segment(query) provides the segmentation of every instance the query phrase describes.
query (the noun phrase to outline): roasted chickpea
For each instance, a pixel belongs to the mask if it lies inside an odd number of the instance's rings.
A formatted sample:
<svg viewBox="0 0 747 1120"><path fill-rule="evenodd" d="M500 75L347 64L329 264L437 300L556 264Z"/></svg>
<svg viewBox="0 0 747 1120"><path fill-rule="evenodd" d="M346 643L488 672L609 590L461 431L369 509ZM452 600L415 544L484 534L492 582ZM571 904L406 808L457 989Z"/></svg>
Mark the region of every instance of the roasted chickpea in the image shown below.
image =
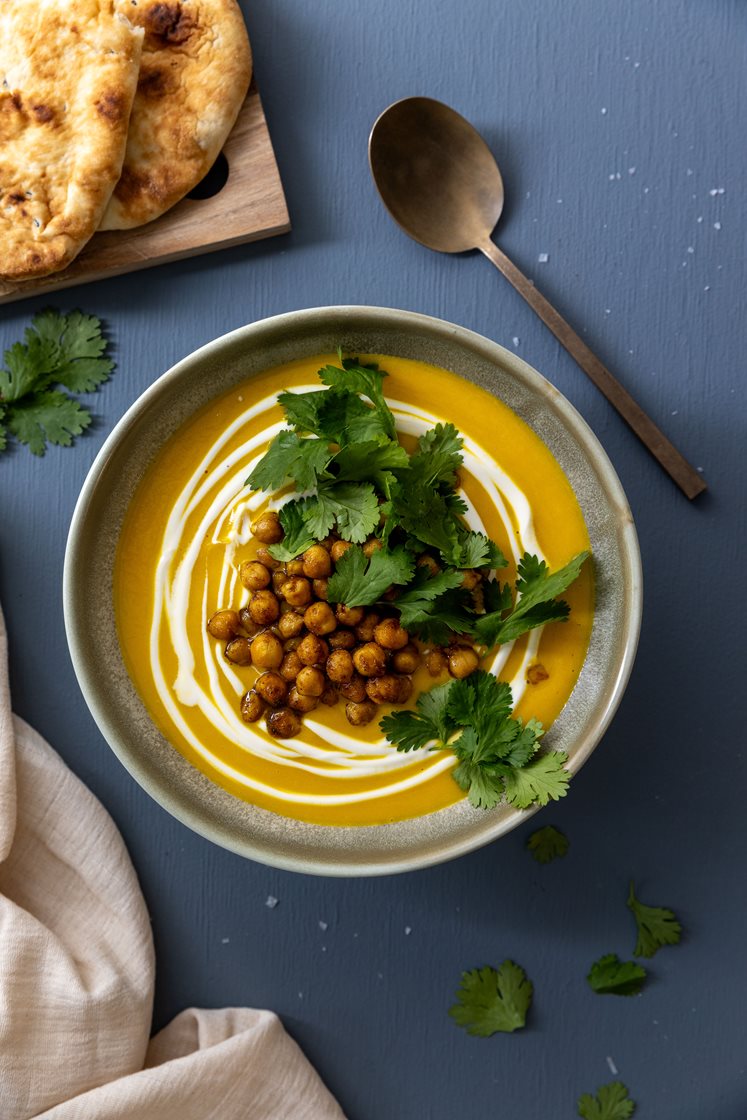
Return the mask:
<svg viewBox="0 0 747 1120"><path fill-rule="evenodd" d="M254 592L248 606L250 615L254 622L263 626L269 625L277 620L280 612L277 598L272 591L266 589Z"/></svg>
<svg viewBox="0 0 747 1120"><path fill-rule="evenodd" d="M317 598L323 601L327 601L328 593L328 580L325 576L312 580L312 589Z"/></svg>
<svg viewBox="0 0 747 1120"><path fill-rule="evenodd" d="M314 634L307 634L300 642L296 651L301 661L306 665L324 664L329 653L329 646L325 641Z"/></svg>
<svg viewBox="0 0 747 1120"><path fill-rule="evenodd" d="M405 703L410 695L412 686L409 676L397 676L393 674L386 674L378 678L370 679L366 682L366 691L368 698L376 703L383 703L398 704Z"/></svg>
<svg viewBox="0 0 747 1120"><path fill-rule="evenodd" d="M351 681L345 684L340 684L338 687L339 692L346 700L358 703L364 701L366 697L365 680L360 676L356 674Z"/></svg>
<svg viewBox="0 0 747 1120"><path fill-rule="evenodd" d="M338 702L339 694L337 690L331 685L327 685L327 686L319 699L324 704L328 706L333 706Z"/></svg>
<svg viewBox="0 0 747 1120"><path fill-rule="evenodd" d="M265 565L257 561L248 561L242 563L239 567L239 577L243 585L248 589L254 591L267 587L271 579L271 572Z"/></svg>
<svg viewBox="0 0 747 1120"><path fill-rule="evenodd" d="M331 607L326 602L317 602L308 607L304 614L305 625L312 634L325 635L336 629L337 621Z"/></svg>
<svg viewBox="0 0 747 1120"><path fill-rule="evenodd" d="M316 579L326 577L330 575L332 568L330 554L326 551L322 545L313 545L303 554L302 561L303 574L310 579Z"/></svg>
<svg viewBox="0 0 747 1120"><path fill-rule="evenodd" d="M337 649L331 653L326 662L326 671L328 678L332 681L340 683L348 683L352 679L354 671L353 659L348 651L344 649Z"/></svg>
<svg viewBox="0 0 747 1120"><path fill-rule="evenodd" d="M230 641L225 648L225 657L231 662L238 665L249 665L252 661L252 644L248 638L244 637L237 637Z"/></svg>
<svg viewBox="0 0 747 1120"><path fill-rule="evenodd" d="M331 649L337 649L352 650L356 644L355 634L351 630L343 629L339 629L328 635L328 641Z"/></svg>
<svg viewBox="0 0 747 1120"><path fill-rule="evenodd" d="M352 657L355 668L359 674L365 677L376 677L384 675L387 663L385 651L375 643L369 642L354 651Z"/></svg>
<svg viewBox="0 0 747 1120"><path fill-rule="evenodd" d="M240 626L240 619L239 615L235 610L229 609L223 609L213 614L208 621L207 628L212 637L224 641L228 641L235 636Z"/></svg>
<svg viewBox="0 0 747 1120"><path fill-rule="evenodd" d="M438 649L434 649L427 652L425 658L426 666L430 675L433 677L441 676L447 669L448 665L446 657L442 651Z"/></svg>
<svg viewBox="0 0 747 1120"><path fill-rule="evenodd" d="M301 720L295 711L288 707L282 707L268 713L266 721L268 732L275 737L282 738L289 738L295 736L301 729Z"/></svg>
<svg viewBox="0 0 747 1120"><path fill-rule="evenodd" d="M247 722L254 722L258 720L262 714L265 708L265 704L259 695L253 690L245 693L241 700L240 711L243 720Z"/></svg>
<svg viewBox="0 0 747 1120"><path fill-rule="evenodd" d="M349 607L342 603L338 603L336 607L336 617L341 624L349 626L356 626L361 623L365 615L365 608L361 607Z"/></svg>
<svg viewBox="0 0 747 1120"><path fill-rule="evenodd" d="M303 616L291 610L281 614L277 627L280 634L283 638L292 638L300 635L304 627Z"/></svg>
<svg viewBox="0 0 747 1120"><path fill-rule="evenodd" d="M423 553L416 559L416 566L421 567L426 567L432 576L437 575L441 569L439 565L435 559L427 553Z"/></svg>
<svg viewBox="0 0 747 1120"><path fill-rule="evenodd" d="M369 537L363 546L363 551L365 556L370 558L374 552L383 548L383 543L379 538L373 537Z"/></svg>
<svg viewBox="0 0 747 1120"><path fill-rule="evenodd" d="M407 631L403 629L398 620L393 618L385 619L376 626L374 630L374 638L377 643L384 648L390 650L398 650L403 648L409 643L409 635Z"/></svg>
<svg viewBox="0 0 747 1120"><path fill-rule="evenodd" d="M254 536L264 544L272 544L277 543L283 539L284 531L280 523L277 512L273 511L266 511L257 518L251 525L251 531Z"/></svg>
<svg viewBox="0 0 747 1120"><path fill-rule="evenodd" d="M482 578L479 572L473 569L469 569L461 572L463 577L461 586L468 590L473 591L481 582Z"/></svg>
<svg viewBox="0 0 747 1120"><path fill-rule="evenodd" d="M332 561L336 564L348 549L352 547L352 543L348 541L338 540L333 543L330 550L330 554Z"/></svg>
<svg viewBox="0 0 747 1120"><path fill-rule="evenodd" d="M286 601L294 608L303 607L307 606L312 600L312 593L310 584L308 580L301 576L294 576L288 578L283 587L283 595Z"/></svg>
<svg viewBox="0 0 747 1120"><path fill-rule="evenodd" d="M380 616L374 612L369 612L364 614L362 621L355 626L355 632L360 641L365 642L372 642L374 635L374 631L380 620Z"/></svg>
<svg viewBox="0 0 747 1120"><path fill-rule="evenodd" d="M295 577L304 575L303 562L302 558L296 558L286 563L286 570L289 576Z"/></svg>
<svg viewBox="0 0 747 1120"><path fill-rule="evenodd" d="M279 669L283 656L283 647L278 637L270 631L263 631L254 638L251 643L251 655L254 665L261 669Z"/></svg>
<svg viewBox="0 0 747 1120"><path fill-rule="evenodd" d="M250 636L254 636L261 627L253 620L248 606L244 606L239 612L239 617L243 630Z"/></svg>
<svg viewBox="0 0 747 1120"><path fill-rule="evenodd" d="M272 583L273 589L277 595L283 596L283 589L289 578L283 570L279 569L272 572Z"/></svg>
<svg viewBox="0 0 747 1120"><path fill-rule="evenodd" d="M281 562L277 560L270 554L268 548L260 547L257 551L257 560L272 571L281 568Z"/></svg>
<svg viewBox="0 0 747 1120"><path fill-rule="evenodd" d="M357 726L364 725L370 722L375 716L377 712L377 705L369 700L361 702L347 702L345 709L345 713L348 720L352 725Z"/></svg>
<svg viewBox="0 0 747 1120"><path fill-rule="evenodd" d="M298 712L307 713L315 709L318 704L318 698L310 695L299 692L298 688L294 685L290 689L288 697L288 704L293 710Z"/></svg>
<svg viewBox="0 0 747 1120"><path fill-rule="evenodd" d="M478 668L479 660L477 654L473 648L464 646L456 646L449 650L448 657L448 666L450 674L454 677L460 679L466 677Z"/></svg>
<svg viewBox="0 0 747 1120"><path fill-rule="evenodd" d="M296 679L295 685L299 693L317 698L321 696L327 683L323 672L318 668L311 666L305 666L300 670Z"/></svg>
<svg viewBox="0 0 747 1120"><path fill-rule="evenodd" d="M413 644L408 644L403 648L395 652L392 661L392 666L397 673L410 674L416 670L420 662L420 655L417 647Z"/></svg>
<svg viewBox="0 0 747 1120"><path fill-rule="evenodd" d="M290 651L285 654L279 667L279 672L282 678L286 681L294 681L300 671L303 667L303 663L300 659L295 651Z"/></svg>
<svg viewBox="0 0 747 1120"><path fill-rule="evenodd" d="M278 672L269 671L262 674L255 683L255 690L265 701L273 707L277 707L285 702L288 690L287 682Z"/></svg>

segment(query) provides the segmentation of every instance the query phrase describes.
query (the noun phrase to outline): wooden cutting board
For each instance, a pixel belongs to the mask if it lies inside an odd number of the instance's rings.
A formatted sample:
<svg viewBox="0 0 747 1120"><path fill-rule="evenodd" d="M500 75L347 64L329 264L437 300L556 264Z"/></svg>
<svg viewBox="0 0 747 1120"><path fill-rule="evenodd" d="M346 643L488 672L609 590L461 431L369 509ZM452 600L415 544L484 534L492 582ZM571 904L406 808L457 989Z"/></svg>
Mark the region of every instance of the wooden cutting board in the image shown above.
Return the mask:
<svg viewBox="0 0 747 1120"><path fill-rule="evenodd" d="M96 234L72 264L63 271L38 280L12 284L0 281L0 304L70 287L287 232L290 224L284 193L258 91L253 83L223 151L228 165L228 177L223 187L211 197L202 199L186 198L153 223L128 231L113 231Z"/></svg>

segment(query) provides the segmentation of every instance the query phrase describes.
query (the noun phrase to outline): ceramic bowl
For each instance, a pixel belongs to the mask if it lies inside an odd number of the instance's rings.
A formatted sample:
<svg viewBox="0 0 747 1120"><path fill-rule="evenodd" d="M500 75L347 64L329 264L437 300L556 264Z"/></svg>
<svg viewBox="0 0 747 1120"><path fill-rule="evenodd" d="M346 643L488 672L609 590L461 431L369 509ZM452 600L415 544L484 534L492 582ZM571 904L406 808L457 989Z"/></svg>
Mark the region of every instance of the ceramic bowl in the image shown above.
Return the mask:
<svg viewBox="0 0 747 1120"><path fill-rule="evenodd" d="M372 827L330 827L298 822L238 800L204 776L170 746L153 723L125 669L117 639L112 592L113 563L125 510L146 468L165 441L187 419L212 398L261 371L299 357L333 351L341 341L349 352L372 352L418 359L455 372L499 396L543 439L569 478L585 517L596 563L596 608L588 654L571 697L545 740L568 753L570 771L577 772L598 744L619 703L631 670L638 638L642 600L640 557L634 524L623 489L601 445L578 413L546 379L508 350L459 326L405 311L344 305L294 312L247 325L197 350L164 374L141 395L113 430L90 470L72 519L65 562L64 603L67 634L75 670L87 704L108 744L139 784L180 821L225 848L267 864L306 873L345 876L377 875L415 869L450 859L496 839L527 819L530 813L504 806L489 812L472 809L466 800L421 818Z"/></svg>

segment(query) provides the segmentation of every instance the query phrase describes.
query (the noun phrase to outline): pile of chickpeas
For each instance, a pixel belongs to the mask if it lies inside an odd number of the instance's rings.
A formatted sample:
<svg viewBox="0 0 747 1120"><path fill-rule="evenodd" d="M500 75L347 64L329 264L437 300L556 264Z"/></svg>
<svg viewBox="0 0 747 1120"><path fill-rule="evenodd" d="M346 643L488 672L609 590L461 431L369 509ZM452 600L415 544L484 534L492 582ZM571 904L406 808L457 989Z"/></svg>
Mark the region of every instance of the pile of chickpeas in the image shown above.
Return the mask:
<svg viewBox="0 0 747 1120"><path fill-rule="evenodd" d="M365 725L375 718L380 704L404 705L412 695L412 675L423 660L431 676L466 677L478 667L479 657L472 647L463 643L421 651L401 625L394 607L372 609L327 603L327 581L350 543L332 536L311 547L300 557L282 565L270 555L267 546L283 539L283 530L276 512L265 512L252 524L252 534L260 544L255 559L239 564L239 578L251 595L247 604L239 610L229 608L216 611L206 623L210 635L225 644L225 657L236 666L254 666L261 673L240 701L241 718L250 723L265 717L268 732L278 738L291 738L301 731L301 716L321 704L332 706L344 699L346 719L354 726ZM466 572L465 583L474 592L480 573ZM368 556L382 544L371 537L362 548ZM424 555L419 562L435 565L431 557Z"/></svg>

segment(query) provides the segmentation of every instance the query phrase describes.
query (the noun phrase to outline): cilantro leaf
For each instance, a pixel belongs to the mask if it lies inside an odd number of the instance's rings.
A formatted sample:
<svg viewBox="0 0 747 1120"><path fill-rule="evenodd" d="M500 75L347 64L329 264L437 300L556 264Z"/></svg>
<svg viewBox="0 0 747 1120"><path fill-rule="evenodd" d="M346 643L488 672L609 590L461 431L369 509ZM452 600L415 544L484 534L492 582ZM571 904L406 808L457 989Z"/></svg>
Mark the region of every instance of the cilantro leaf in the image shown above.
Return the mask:
<svg viewBox="0 0 747 1120"><path fill-rule="evenodd" d="M533 987L522 968L507 959L497 970L490 967L463 972L461 986L456 995L457 1003L449 1009L450 1016L472 1036L488 1037L497 1032L510 1033L525 1026L527 1013L532 1001Z"/></svg>
<svg viewBox="0 0 747 1120"><path fill-rule="evenodd" d="M533 832L527 839L527 847L535 860L539 863L546 864L557 858L565 857L569 849L569 842L566 836L553 826L546 826Z"/></svg>
<svg viewBox="0 0 747 1120"><path fill-rule="evenodd" d="M296 393L289 391L285 391L279 394L277 399L285 414L286 421L292 428L321 436L325 434L320 428L319 412L328 395L322 390L313 390L305 393Z"/></svg>
<svg viewBox="0 0 747 1120"><path fill-rule="evenodd" d="M647 976L646 970L640 965L632 961L624 962L619 959L617 954L612 953L604 956L594 963L587 978L592 989L599 994L613 994L625 996L631 996L639 993Z"/></svg>
<svg viewBox="0 0 747 1120"><path fill-rule="evenodd" d="M287 502L279 511L279 519L284 531L284 537L282 541L269 545L268 550L275 559L281 562L287 562L295 558L316 543L316 539L309 531L306 521L307 512L311 503L311 499L300 499Z"/></svg>
<svg viewBox="0 0 747 1120"><path fill-rule="evenodd" d="M348 548L337 563L335 571L328 581L327 593L329 602L341 602L350 607L372 605L393 584L406 584L411 577L414 565L413 557L401 546L392 550L377 550L367 559L362 549L357 547Z"/></svg>
<svg viewBox="0 0 747 1120"><path fill-rule="evenodd" d="M4 363L8 369L0 370L0 398L7 403L15 402L32 392L46 388L54 378L59 349L54 342L41 338L28 328L26 332L27 343L16 342L4 353Z"/></svg>
<svg viewBox="0 0 747 1120"><path fill-rule="evenodd" d="M454 682L450 681L445 684L434 688L418 697L416 711L404 710L395 711L386 716L380 721L379 726L390 742L397 746L398 751L407 752L424 747L435 741L437 749L445 744L456 729L456 725L448 715L447 706L449 692Z"/></svg>
<svg viewBox="0 0 747 1120"><path fill-rule="evenodd" d="M493 569L507 567L507 560L498 545L484 534L475 531L471 531L461 536L451 558L451 562L458 568L467 569L487 567Z"/></svg>
<svg viewBox="0 0 747 1120"><path fill-rule="evenodd" d="M88 392L97 388L102 382L106 381L114 366L113 361L103 356L108 343L102 334L100 320L76 310L65 316L50 308L37 314L32 320L32 326L26 332L27 344L31 347L34 336L55 349L56 355L54 381L73 392Z"/></svg>
<svg viewBox="0 0 747 1120"><path fill-rule="evenodd" d="M637 939L634 955L640 957L651 958L662 946L679 944L681 938L682 928L673 911L666 908L648 906L640 902L635 895L634 884L631 880L627 904L635 917L637 928Z"/></svg>
<svg viewBox="0 0 747 1120"><path fill-rule="evenodd" d="M477 809L493 809L503 800L505 789L505 778L508 768L502 765L485 766L471 761L469 757L463 757L453 772L453 778L461 788L467 792L470 803ZM477 735L472 727L466 729L460 738L451 747L459 758L462 753L468 756L477 746Z"/></svg>
<svg viewBox="0 0 747 1120"><path fill-rule="evenodd" d="M577 1103L578 1116L585 1120L628 1120L635 1112L636 1104L629 1096L627 1087L619 1081L610 1083L599 1088L596 1095L584 1094L580 1097Z"/></svg>
<svg viewBox="0 0 747 1120"><path fill-rule="evenodd" d="M394 418L386 402L383 392L383 381L386 374L376 369L346 361L343 368L328 365L319 370L319 377L323 384L338 390L346 390L350 393L365 395L372 402L374 409L386 433L391 440L396 440L396 434Z"/></svg>
<svg viewBox="0 0 747 1120"><path fill-rule="evenodd" d="M426 567L418 567L414 578L403 593L394 601L400 612L401 625L406 629L418 634L422 639L437 644L443 644L448 641L451 633L467 633L471 630L474 618L470 608L471 601L468 593L462 590L463 574L449 568L432 576Z"/></svg>
<svg viewBox="0 0 747 1120"><path fill-rule="evenodd" d="M554 598L575 581L589 553L585 551L578 554L562 568L552 573L545 562L533 555L525 554L519 564L519 578L516 584L518 598L512 609L501 607L479 618L475 624L475 634L480 641L491 647L514 640L525 632L551 621L561 621L567 618L570 609L566 603Z"/></svg>
<svg viewBox="0 0 747 1120"><path fill-rule="evenodd" d="M551 751L547 753L539 755L521 769L514 769L506 779L506 799L517 808L527 808L533 804L544 806L551 800L557 800L566 795L570 774L564 767L568 755L561 751Z"/></svg>
<svg viewBox="0 0 747 1120"><path fill-rule="evenodd" d="M409 459L405 447L388 439L385 444L371 439L362 442L352 443L345 447L334 456L333 464L336 469L336 476L339 481L352 481L371 480L383 489L383 474L407 467Z"/></svg>
<svg viewBox="0 0 747 1120"><path fill-rule="evenodd" d="M7 428L20 442L28 445L34 455L44 456L47 443L60 446L69 446L72 442L72 437L81 433L91 422L91 414L76 401L58 390L47 390L30 395L15 403L7 418Z"/></svg>
<svg viewBox="0 0 747 1120"><path fill-rule="evenodd" d="M288 479L293 479L298 490L310 490L316 487L319 476L324 475L325 469L332 456L326 441L321 439L299 439L296 434L288 430L281 430L270 443L267 451L244 483L254 490L273 491L281 488Z"/></svg>
<svg viewBox="0 0 747 1120"><path fill-rule="evenodd" d="M410 460L411 469L414 479L428 486L433 486L440 482L452 489L456 483L456 472L463 462L462 450L463 440L452 423L444 424L440 423L419 437L418 450Z"/></svg>
<svg viewBox="0 0 747 1120"><path fill-rule="evenodd" d="M306 517L307 527L318 541L327 536L335 524L341 537L354 543L362 543L379 523L380 513L378 501L373 486L369 483L342 482L334 484L326 483L319 485L316 498L310 500Z"/></svg>

